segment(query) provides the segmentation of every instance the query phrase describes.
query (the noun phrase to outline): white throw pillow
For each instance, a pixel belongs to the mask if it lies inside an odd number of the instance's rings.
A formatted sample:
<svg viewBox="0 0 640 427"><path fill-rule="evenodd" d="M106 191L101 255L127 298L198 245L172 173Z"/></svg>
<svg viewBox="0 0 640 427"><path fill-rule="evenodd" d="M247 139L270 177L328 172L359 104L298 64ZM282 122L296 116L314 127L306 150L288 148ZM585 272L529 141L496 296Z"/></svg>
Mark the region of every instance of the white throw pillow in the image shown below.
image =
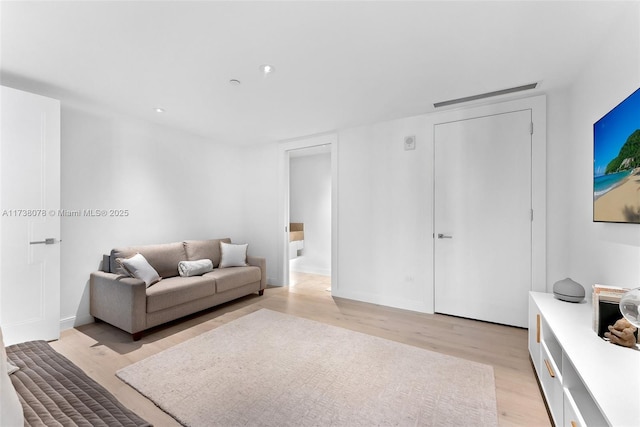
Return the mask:
<svg viewBox="0 0 640 427"><path fill-rule="evenodd" d="M178 270L181 277L189 277L193 276L202 275L213 270L213 265L211 259L199 259L201 260L189 261L180 261L178 264Z"/></svg>
<svg viewBox="0 0 640 427"><path fill-rule="evenodd" d="M232 244L228 243L220 242L221 259L219 264L219 268L247 266L246 260L247 256L247 252L248 244Z"/></svg>
<svg viewBox="0 0 640 427"><path fill-rule="evenodd" d="M15 427L20 427L24 426L24 413L16 391L9 376L7 368L7 358L2 336L2 332L0 328L0 409L0 426Z"/></svg>
<svg viewBox="0 0 640 427"><path fill-rule="evenodd" d="M120 258L116 260L132 277L137 278L145 282L147 288L161 280L160 276L157 272L139 252L137 254L129 258L124 259Z"/></svg>

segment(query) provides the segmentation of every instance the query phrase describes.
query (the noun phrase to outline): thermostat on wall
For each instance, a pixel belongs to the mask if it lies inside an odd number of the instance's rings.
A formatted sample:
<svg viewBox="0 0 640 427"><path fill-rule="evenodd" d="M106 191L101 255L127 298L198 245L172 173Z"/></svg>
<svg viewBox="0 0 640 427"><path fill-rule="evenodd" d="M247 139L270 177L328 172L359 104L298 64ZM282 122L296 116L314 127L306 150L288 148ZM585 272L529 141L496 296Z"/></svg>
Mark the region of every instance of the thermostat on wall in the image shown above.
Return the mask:
<svg viewBox="0 0 640 427"><path fill-rule="evenodd" d="M415 134L411 136L406 136L404 139L404 149L407 150L415 150L416 140Z"/></svg>

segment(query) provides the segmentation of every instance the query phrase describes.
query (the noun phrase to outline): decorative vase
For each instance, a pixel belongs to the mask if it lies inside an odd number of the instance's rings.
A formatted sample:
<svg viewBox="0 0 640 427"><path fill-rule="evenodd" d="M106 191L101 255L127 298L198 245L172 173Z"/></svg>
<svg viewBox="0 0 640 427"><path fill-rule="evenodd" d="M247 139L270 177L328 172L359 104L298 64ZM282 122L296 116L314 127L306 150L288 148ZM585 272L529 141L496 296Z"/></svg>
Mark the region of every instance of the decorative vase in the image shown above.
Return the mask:
<svg viewBox="0 0 640 427"><path fill-rule="evenodd" d="M622 297L619 303L620 310L622 314L630 323L639 328L640 328L640 288L636 288L626 292Z"/></svg>

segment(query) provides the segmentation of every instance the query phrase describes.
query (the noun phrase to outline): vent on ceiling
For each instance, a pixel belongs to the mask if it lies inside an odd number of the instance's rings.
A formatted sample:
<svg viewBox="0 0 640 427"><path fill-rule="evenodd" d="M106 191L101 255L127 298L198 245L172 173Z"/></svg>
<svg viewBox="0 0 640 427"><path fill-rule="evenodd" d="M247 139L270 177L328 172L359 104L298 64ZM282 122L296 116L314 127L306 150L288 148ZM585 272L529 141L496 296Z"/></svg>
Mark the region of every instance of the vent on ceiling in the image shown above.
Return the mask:
<svg viewBox="0 0 640 427"><path fill-rule="evenodd" d="M437 108L472 101L507 94L513 93L536 88L538 83L533 83L520 86L485 93L461 98L450 100L434 103L434 107Z"/></svg>

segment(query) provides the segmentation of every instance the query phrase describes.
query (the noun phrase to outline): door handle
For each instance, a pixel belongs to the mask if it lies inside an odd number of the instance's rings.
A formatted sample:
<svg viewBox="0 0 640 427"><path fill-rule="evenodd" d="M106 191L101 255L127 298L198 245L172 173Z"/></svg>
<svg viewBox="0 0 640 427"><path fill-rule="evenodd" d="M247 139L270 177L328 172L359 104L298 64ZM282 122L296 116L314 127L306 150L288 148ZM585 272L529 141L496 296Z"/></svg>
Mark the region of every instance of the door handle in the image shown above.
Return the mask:
<svg viewBox="0 0 640 427"><path fill-rule="evenodd" d="M57 243L61 242L61 240L57 240L54 238L47 238L43 241L34 241L30 242L30 245L39 244L51 245Z"/></svg>
<svg viewBox="0 0 640 427"><path fill-rule="evenodd" d="M445 235L445 234L440 233L437 235L438 239L451 239L454 237L450 235Z"/></svg>

